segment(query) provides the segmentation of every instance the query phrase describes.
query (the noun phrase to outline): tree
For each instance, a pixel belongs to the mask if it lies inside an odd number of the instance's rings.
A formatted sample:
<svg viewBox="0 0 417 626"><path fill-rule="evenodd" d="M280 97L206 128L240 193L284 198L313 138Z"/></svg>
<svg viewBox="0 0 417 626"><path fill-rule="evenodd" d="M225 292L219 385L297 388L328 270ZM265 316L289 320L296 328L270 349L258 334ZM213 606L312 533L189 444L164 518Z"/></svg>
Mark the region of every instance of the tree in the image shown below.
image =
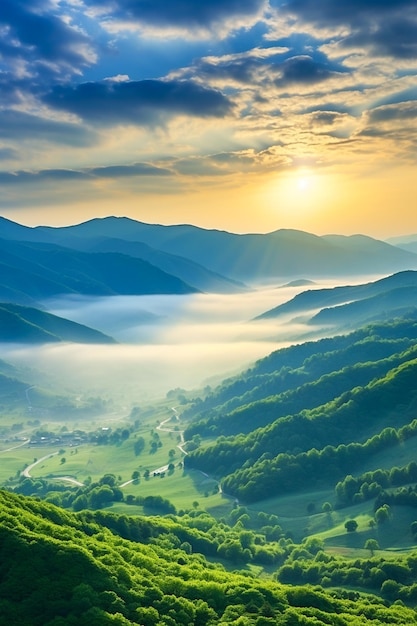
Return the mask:
<svg viewBox="0 0 417 626"><path fill-rule="evenodd" d="M374 556L374 551L380 549L380 547L376 539L369 539L365 542L364 549L370 550L371 556Z"/></svg>
<svg viewBox="0 0 417 626"><path fill-rule="evenodd" d="M136 440L133 447L135 456L139 456L140 454L143 450L145 446L145 442L144 438L140 436Z"/></svg>
<svg viewBox="0 0 417 626"><path fill-rule="evenodd" d="M354 532L357 530L358 524L356 521L357 520L350 519L352 520L347 520L344 525L345 528L347 532Z"/></svg>
<svg viewBox="0 0 417 626"><path fill-rule="evenodd" d="M378 525L382 524L389 520L390 514L390 507L386 504L377 509L375 513L375 519Z"/></svg>

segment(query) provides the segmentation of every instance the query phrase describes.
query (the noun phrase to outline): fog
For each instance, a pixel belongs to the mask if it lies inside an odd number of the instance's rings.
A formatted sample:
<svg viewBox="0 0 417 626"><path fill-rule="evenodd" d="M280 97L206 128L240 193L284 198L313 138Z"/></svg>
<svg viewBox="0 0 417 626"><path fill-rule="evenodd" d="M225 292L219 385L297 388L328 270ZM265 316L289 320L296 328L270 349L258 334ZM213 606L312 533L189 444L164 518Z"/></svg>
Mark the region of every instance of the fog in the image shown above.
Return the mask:
<svg viewBox="0 0 417 626"><path fill-rule="evenodd" d="M3 347L3 358L15 364L36 369L46 376L52 389L58 393L63 390L78 394L94 394L113 398L127 406L164 396L168 390L179 387L189 390L214 383L247 367L257 359L266 356L274 350L300 340L307 328L303 324L270 320L255 323L251 321L256 316L290 299L306 288L284 287L255 290L235 295L203 294L179 296L68 297L42 302L46 309L52 313L92 327L112 336L119 343L115 345L53 344L36 347L17 346ZM330 284L317 283L316 289Z"/></svg>

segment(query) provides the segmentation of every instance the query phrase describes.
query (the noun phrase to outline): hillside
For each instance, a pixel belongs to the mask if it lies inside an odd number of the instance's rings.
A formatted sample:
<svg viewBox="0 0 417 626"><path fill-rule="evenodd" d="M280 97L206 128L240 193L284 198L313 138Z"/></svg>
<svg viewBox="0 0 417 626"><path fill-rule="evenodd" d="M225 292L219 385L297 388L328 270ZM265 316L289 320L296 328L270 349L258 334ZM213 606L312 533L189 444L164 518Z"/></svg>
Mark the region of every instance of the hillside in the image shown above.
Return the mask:
<svg viewBox="0 0 417 626"><path fill-rule="evenodd" d="M0 491L0 553L2 568L0 583L1 612L4 623L37 626L137 625L146 626L199 626L221 624L235 624L239 626L256 626L304 624L331 625L412 624L416 619L415 611L403 605L389 606L379 598L356 595L352 599L310 585L295 587L237 572L228 572L222 567L209 562L200 554L190 554L191 544L177 537L203 538L206 533L188 528L178 517L176 521L90 513L73 514L33 499Z"/></svg>
<svg viewBox="0 0 417 626"><path fill-rule="evenodd" d="M403 437L416 437L414 420L417 415L417 354L415 348L417 326L414 319L372 325L349 335L304 344L281 350L260 361L249 371L225 383L187 413L194 418L186 433L188 439L197 434L219 437L216 442L202 446L185 457L186 466L208 472L216 468L216 475L221 478L224 490L244 501L258 501L270 496L297 491L307 486L311 489L325 485L329 486L361 467L366 458L368 462L383 448L397 445Z"/></svg>
<svg viewBox="0 0 417 626"><path fill-rule="evenodd" d="M0 236L13 240L54 243L62 246L73 245L88 248L88 242L102 238L144 243L154 249L187 259L211 271L236 281L260 281L280 278L359 275L364 274L381 274L417 268L417 255L371 238L359 235L350 237L336 236L321 237L301 231L283 229L265 234L237 234L215 230L207 230L189 225L168 226L147 224L127 218L107 217L93 220L77 225L59 228L45 227L28 228L5 220L0 220Z"/></svg>
<svg viewBox="0 0 417 626"><path fill-rule="evenodd" d="M18 296L40 300L55 295L71 293L93 295L136 295L162 293L169 294L193 293L197 291L178 278L165 272L143 260L118 253L91 253L81 252L52 244L28 243L2 239L0 243L0 298L5 299L15 294L19 303L23 302Z"/></svg>
<svg viewBox="0 0 417 626"><path fill-rule="evenodd" d="M306 290L297 295L292 299L258 316L256 320L269 319L280 319L284 317L290 319L296 316L301 316L315 324L331 324L337 326L344 326L348 323L352 326L363 324L366 320L381 317L394 317L398 312L401 316L403 308L412 308L417 306L417 271L408 270L391 275L376 281L355 285L340 286L332 288Z"/></svg>
<svg viewBox="0 0 417 626"><path fill-rule="evenodd" d="M181 256L167 253L162 250L158 250L140 241L132 241L107 237L103 238L95 238L83 239L74 237L66 239L66 246L90 252L108 252L119 253L144 260L148 262L171 275L175 276L196 289L203 292L228 293L245 289L245 285L207 269L201 265Z"/></svg>
<svg viewBox="0 0 417 626"><path fill-rule="evenodd" d="M67 341L80 343L103 344L115 343L114 339L98 331L32 307L28 307L7 303L0 303L0 342L32 344Z"/></svg>

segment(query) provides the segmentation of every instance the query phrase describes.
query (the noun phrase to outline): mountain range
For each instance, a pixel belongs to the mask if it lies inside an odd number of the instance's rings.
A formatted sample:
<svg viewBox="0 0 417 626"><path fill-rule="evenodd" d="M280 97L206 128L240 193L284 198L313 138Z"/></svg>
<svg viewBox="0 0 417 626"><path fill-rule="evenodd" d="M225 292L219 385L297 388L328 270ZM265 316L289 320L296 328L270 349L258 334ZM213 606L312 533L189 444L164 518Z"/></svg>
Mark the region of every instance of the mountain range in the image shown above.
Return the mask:
<svg viewBox="0 0 417 626"><path fill-rule="evenodd" d="M306 290L297 295L292 299L258 316L257 320L267 319L286 320L302 319L312 325L319 325L332 326L339 329L356 327L361 324L375 320L404 315L409 311L415 310L417 303L417 271L409 270L394 274L379 280L357 285L340 286L332 288Z"/></svg>
<svg viewBox="0 0 417 626"><path fill-rule="evenodd" d="M115 295L189 294L201 292L232 293L248 289L247 284L259 284L286 279L294 284L320 277L339 277L398 272L393 282L339 288L333 291L315 290L307 291L294 301L265 313L262 317L273 317L316 309L320 315L310 320L312 324L339 324L354 319L358 322L379 314L381 308L404 310L414 305L415 295L411 288L417 288L414 271L417 267L417 254L390 244L361 235L348 237L336 235L317 236L306 232L284 229L265 234L238 234L186 225L167 226L147 224L124 217L105 217L66 227L26 226L0 217L0 301L42 309L49 298L64 295L110 296ZM3 316L7 315L7 321L2 322L4 337L14 326L13 341L25 336L37 342L42 335L47 341L56 336L47 325L36 331L22 322L22 317L3 308ZM82 341L88 336L83 332L74 334ZM387 293L393 287L404 291ZM95 334L97 341L103 341L103 336ZM362 304L352 307L359 299ZM332 311L322 311L330 306Z"/></svg>
<svg viewBox="0 0 417 626"><path fill-rule="evenodd" d="M286 278L304 278L391 273L407 269L417 269L417 254L401 249L394 245L362 235L347 236L335 235L318 236L301 231L284 229L265 234L238 234L216 230L209 230L190 225L175 225L169 226L143 223L124 217L107 217L93 219L77 225L62 227L26 227L2 218L0 222L0 238L21 241L53 244L87 252L118 252L130 257L140 257L181 278L186 282L192 280L190 272L194 272L194 288L203 291L230 290L239 287L231 281L247 282ZM198 281L204 277L207 282L206 286Z"/></svg>

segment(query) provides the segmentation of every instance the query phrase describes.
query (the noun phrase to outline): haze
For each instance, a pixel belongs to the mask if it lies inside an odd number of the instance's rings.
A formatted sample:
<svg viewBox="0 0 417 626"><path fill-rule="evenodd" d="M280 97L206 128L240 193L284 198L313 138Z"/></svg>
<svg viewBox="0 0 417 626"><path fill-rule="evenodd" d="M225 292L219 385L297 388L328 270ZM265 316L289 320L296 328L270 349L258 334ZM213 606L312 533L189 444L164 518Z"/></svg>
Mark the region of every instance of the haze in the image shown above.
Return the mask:
<svg viewBox="0 0 417 626"><path fill-rule="evenodd" d="M189 390L220 380L247 367L255 360L292 341L307 331L302 324L286 324L278 326L276 322L249 322L256 316L293 297L301 287L261 289L233 295L201 294L190 296L152 296L97 298L63 298L44 302L50 312L93 327L112 336L120 343L112 346L69 344L56 344L30 348L23 346L3 347L3 358L17 364L35 369L45 374L45 381L56 392L65 389L76 395L80 393L115 398L118 403L126 406L163 396L171 389L179 387ZM326 286L318 282L317 287Z"/></svg>

